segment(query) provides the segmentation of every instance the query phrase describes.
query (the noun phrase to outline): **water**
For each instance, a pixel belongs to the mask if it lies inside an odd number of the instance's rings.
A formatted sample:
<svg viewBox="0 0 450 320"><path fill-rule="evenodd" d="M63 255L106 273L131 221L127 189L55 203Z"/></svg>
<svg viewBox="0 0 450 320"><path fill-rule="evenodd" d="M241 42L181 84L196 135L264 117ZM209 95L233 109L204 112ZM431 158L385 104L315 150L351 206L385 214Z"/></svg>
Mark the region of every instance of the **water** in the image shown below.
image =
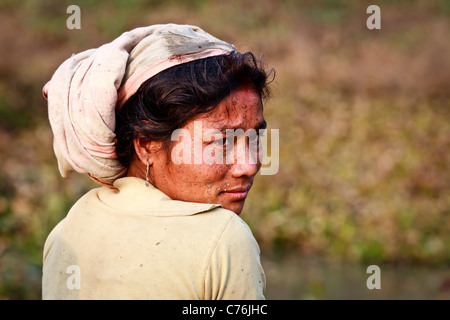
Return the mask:
<svg viewBox="0 0 450 320"><path fill-rule="evenodd" d="M367 299L375 300L382 299L403 299L407 300L424 299L450 299L450 266L436 268L411 265L380 265L380 289L368 289L366 282L373 273L366 273L368 265L352 263L346 263L329 261L319 257L306 257L293 252L278 254L262 252L261 260L267 277L266 299L281 299L285 300L308 299L324 299L328 300L341 299L356 299L360 300Z"/></svg>

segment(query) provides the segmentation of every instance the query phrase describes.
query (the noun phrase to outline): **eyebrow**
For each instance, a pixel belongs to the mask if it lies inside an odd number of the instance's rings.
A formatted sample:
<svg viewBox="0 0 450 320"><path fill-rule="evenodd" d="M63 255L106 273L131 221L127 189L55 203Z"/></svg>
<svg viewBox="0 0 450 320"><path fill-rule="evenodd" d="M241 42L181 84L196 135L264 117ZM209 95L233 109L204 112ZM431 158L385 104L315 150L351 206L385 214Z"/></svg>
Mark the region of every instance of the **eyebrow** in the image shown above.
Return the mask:
<svg viewBox="0 0 450 320"><path fill-rule="evenodd" d="M267 127L267 123L264 119L256 125L253 129L257 130L266 129ZM226 132L226 130L234 129L233 130L239 129L245 130L241 128L240 128L238 124L237 126L231 126L224 128L219 129L219 131L221 131L224 135Z"/></svg>

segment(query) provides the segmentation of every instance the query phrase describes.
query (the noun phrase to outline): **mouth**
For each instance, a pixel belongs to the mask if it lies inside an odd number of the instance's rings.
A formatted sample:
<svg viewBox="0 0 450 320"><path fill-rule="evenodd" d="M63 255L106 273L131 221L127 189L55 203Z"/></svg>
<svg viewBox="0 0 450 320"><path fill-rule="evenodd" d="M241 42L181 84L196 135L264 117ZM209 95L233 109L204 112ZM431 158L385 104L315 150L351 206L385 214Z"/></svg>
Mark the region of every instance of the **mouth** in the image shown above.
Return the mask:
<svg viewBox="0 0 450 320"><path fill-rule="evenodd" d="M232 201L240 201L245 200L251 187L251 185L247 185L249 186L243 186L228 188L223 189L219 194L221 194L225 196L231 200Z"/></svg>

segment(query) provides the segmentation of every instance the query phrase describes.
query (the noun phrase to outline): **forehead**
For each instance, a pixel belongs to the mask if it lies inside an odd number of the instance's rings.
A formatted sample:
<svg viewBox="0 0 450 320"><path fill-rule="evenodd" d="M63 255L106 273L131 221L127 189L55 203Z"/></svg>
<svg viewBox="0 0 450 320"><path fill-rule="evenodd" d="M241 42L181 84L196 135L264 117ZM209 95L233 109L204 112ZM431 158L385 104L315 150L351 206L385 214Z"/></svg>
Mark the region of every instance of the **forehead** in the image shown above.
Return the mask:
<svg viewBox="0 0 450 320"><path fill-rule="evenodd" d="M261 98L259 96L256 91L244 87L233 92L229 96L222 100L216 108L210 112L201 116L199 119L211 125L211 127L218 128L252 128L264 121Z"/></svg>

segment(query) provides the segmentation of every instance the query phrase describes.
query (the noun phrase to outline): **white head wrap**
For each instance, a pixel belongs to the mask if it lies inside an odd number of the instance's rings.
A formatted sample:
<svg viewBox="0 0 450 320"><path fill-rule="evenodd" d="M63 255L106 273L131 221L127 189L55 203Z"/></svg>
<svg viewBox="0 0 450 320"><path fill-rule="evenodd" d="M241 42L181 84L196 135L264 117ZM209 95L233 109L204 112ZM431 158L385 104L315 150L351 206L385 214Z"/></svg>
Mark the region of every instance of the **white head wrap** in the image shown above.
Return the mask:
<svg viewBox="0 0 450 320"><path fill-rule="evenodd" d="M213 56L227 54L236 50L234 46L216 38L196 26L169 24L138 28L124 33L115 40L96 49L91 49L77 54L63 62L43 89L44 96L48 101L49 120L54 136L54 149L60 173L64 177L73 170L82 173L86 173L95 181L101 184L110 186L118 178L126 174L127 169L120 164L115 153L115 124L116 112L138 89L143 82L162 71L176 65Z"/></svg>

